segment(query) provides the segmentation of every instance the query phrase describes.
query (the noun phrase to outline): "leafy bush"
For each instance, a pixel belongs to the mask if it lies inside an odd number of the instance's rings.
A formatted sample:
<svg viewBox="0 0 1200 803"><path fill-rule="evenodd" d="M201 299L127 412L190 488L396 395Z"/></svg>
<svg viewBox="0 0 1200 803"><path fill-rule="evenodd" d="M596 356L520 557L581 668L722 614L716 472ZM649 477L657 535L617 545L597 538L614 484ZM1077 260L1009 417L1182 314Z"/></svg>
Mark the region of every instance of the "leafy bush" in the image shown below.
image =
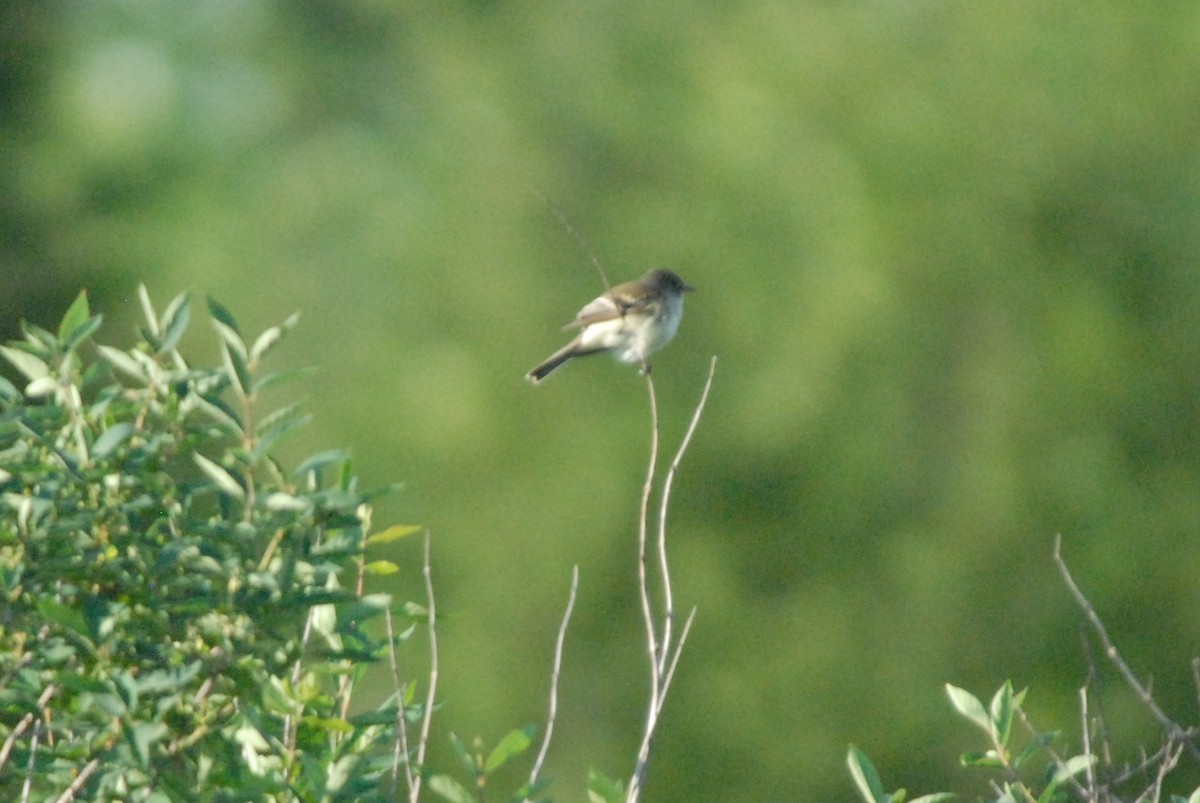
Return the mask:
<svg viewBox="0 0 1200 803"><path fill-rule="evenodd" d="M23 340L0 348L24 380L22 388L0 378L0 799L173 800L395 800L406 768L405 718L421 719L426 706L412 703L414 683L404 684L376 710L351 716L351 694L368 665L388 655L394 644L390 597L361 591L365 573L395 571L387 562L364 563L367 544L403 535L415 528L395 528L368 538L371 491L361 490L344 452L324 452L289 470L269 455L274 444L307 420L294 404L264 414L260 393L288 375L259 372L263 358L296 321L294 317L247 343L231 313L213 300L207 306L222 349L220 367L193 368L176 349L192 315L188 294L175 298L160 317L141 288L146 321L139 344L127 350L89 344L101 323L81 293L54 333L26 323ZM363 624L382 619L372 635Z"/></svg>
<svg viewBox="0 0 1200 803"><path fill-rule="evenodd" d="M1125 682L1130 693L1161 727L1163 743L1154 751L1143 750L1136 762L1120 764L1114 759L1109 737L1114 728L1103 717L1090 714L1090 685L1103 674L1089 658L1089 681L1079 691L1082 727L1078 740L1082 753L1064 758L1054 746L1060 734L1034 729L1022 707L1026 691L1014 692L1011 682L1006 680L987 707L970 692L947 683L946 691L956 711L986 735L986 749L968 751L961 756L962 766L982 769L997 776L989 778L994 803L1063 803L1072 800L1118 803L1127 799L1136 803L1200 803L1200 788L1185 797L1165 791L1165 782L1186 754L1200 766L1200 726L1184 726L1167 716L1155 700L1151 688L1140 681L1109 636L1102 619L1072 575L1061 552L1061 538L1056 538L1053 559L1067 588L1079 606L1105 656ZM887 793L878 773L864 752L851 744L846 761L858 791L867 803L902 803L908 798L905 789ZM945 792L921 796L910 803L937 803L957 797ZM1200 659L1192 659L1193 673L1200 693ZM1027 731L1027 738L1021 739L1016 732Z"/></svg>

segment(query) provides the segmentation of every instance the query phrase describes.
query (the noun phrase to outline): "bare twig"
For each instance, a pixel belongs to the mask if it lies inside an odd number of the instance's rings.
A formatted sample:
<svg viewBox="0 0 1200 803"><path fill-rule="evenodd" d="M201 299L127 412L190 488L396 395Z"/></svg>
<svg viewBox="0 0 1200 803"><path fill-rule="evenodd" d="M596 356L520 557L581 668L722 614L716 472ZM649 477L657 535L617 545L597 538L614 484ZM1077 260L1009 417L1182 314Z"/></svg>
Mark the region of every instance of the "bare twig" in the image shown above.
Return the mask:
<svg viewBox="0 0 1200 803"><path fill-rule="evenodd" d="M651 374L645 373L652 423L651 444L646 477L644 484L639 514L638 545L638 574L640 599L646 632L651 669L651 700L657 700L659 675L658 670L658 644L654 618L647 577L647 564L646 557L649 501L653 490L654 477L656 472L660 431L656 397L653 380Z"/></svg>
<svg viewBox="0 0 1200 803"><path fill-rule="evenodd" d="M1105 798L1112 798L1112 791L1122 786L1138 775L1145 775L1151 767L1155 767L1165 760L1172 750L1179 745L1175 742L1169 740L1154 753L1147 756L1143 747L1140 749L1141 759L1138 764L1131 766L1127 765L1124 770L1114 776L1108 783L1101 787L1105 792Z"/></svg>
<svg viewBox="0 0 1200 803"><path fill-rule="evenodd" d="M717 360L715 356L711 360L708 376L699 401L689 425L665 477L659 513L657 545L663 591L664 614L663 619L663 627L658 666L658 670L661 674L665 669L668 656L670 652L671 632L674 616L673 596L666 545L666 527L670 496L674 479L677 474L683 457L696 430L710 391Z"/></svg>
<svg viewBox="0 0 1200 803"><path fill-rule="evenodd" d="M1061 554L1061 534L1055 540L1053 558L1065 583L1101 641L1106 655L1126 681L1130 688L1151 714L1165 730L1169 739L1183 743L1195 760L1200 761L1200 751L1192 741L1193 734L1183 728L1164 713L1154 700L1150 692L1142 684L1122 657L1108 635L1106 628L1095 610L1074 580Z"/></svg>
<svg viewBox="0 0 1200 803"><path fill-rule="evenodd" d="M1088 709L1087 685L1083 685L1079 690L1082 744L1084 755L1091 755L1090 732ZM1095 771L1093 762L1088 762L1085 768L1087 791L1084 799L1088 801L1094 801L1098 800L1096 789Z"/></svg>
<svg viewBox="0 0 1200 803"><path fill-rule="evenodd" d="M564 229L584 251L588 257L590 263L596 270L604 286L606 293L611 293L611 286L600 259L588 240L583 235L571 222L564 211L545 194L535 187L531 188L550 209Z"/></svg>
<svg viewBox="0 0 1200 803"><path fill-rule="evenodd" d="M659 425L656 396L650 373L645 371L652 418L652 437L649 467L643 493L639 520L638 565L639 588L650 662L650 683L651 689L643 735L626 798L626 803L636 803L639 799L644 783L654 736L669 686L695 615L695 607L690 613L677 644L672 648L671 644L674 609L666 542L666 521L672 482L697 426L711 388L716 362L715 356L711 362L707 380L693 417L664 481L659 515L657 549L664 610L660 633L656 624L647 581L646 544L647 537L649 498L652 491L658 453Z"/></svg>
<svg viewBox="0 0 1200 803"><path fill-rule="evenodd" d="M1043 732L1034 726L1023 706L1016 706L1015 710L1023 725L1031 736L1035 738ZM1049 744L1044 744L1043 748L1058 766L1066 765L1066 760ZM1068 779L1068 783L1074 788L1075 792L1085 800L1089 799L1086 791L1076 778L1073 776Z"/></svg>
<svg viewBox="0 0 1200 803"><path fill-rule="evenodd" d="M14 727L0 751L0 770L6 764L16 741L34 721L35 717L33 711L24 715ZM39 708L44 708L50 699L57 691L57 684L49 684L39 697L37 703Z"/></svg>
<svg viewBox="0 0 1200 803"><path fill-rule="evenodd" d="M32 785L36 763L36 755L41 731L42 721L39 719L35 721L30 743L30 748L25 779L22 788L22 803L27 803L32 789Z"/></svg>
<svg viewBox="0 0 1200 803"><path fill-rule="evenodd" d="M72 783L55 801L55 803L67 803L72 800L88 779L96 770L100 765L100 759L93 759L81 770L79 774Z"/></svg>
<svg viewBox="0 0 1200 803"><path fill-rule="evenodd" d="M388 643L389 666L391 671L396 697L396 716L397 730L393 752L392 781L394 794L397 790L399 767L403 766L405 775L406 787L411 798L414 787L414 775L409 757L409 752L405 711L405 700L404 685L401 679L395 645L396 639L390 604L385 610L385 626Z"/></svg>
<svg viewBox="0 0 1200 803"><path fill-rule="evenodd" d="M533 786L538 778L550 745L557 711L557 692L566 633L576 599L579 575L579 567L575 565L572 572L572 579L567 603L557 635L551 681L547 722L542 743L529 778L529 785Z"/></svg>
<svg viewBox="0 0 1200 803"><path fill-rule="evenodd" d="M416 765L420 768L423 764L429 736L438 675L438 654L436 632L436 616L435 601L432 580L430 552L430 535L428 530L425 535L423 566L423 575L427 600L428 631L430 642L430 662L429 683L415 759ZM421 774L417 772L410 787L410 803L418 803L421 784Z"/></svg>

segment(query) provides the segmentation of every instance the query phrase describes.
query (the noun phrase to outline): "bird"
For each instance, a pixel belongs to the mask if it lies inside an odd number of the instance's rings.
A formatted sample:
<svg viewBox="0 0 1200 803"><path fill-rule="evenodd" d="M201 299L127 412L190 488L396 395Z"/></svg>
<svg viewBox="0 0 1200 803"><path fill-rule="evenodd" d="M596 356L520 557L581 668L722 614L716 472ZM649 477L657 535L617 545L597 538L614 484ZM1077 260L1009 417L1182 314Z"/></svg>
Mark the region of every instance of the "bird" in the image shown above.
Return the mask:
<svg viewBox="0 0 1200 803"><path fill-rule="evenodd" d="M606 352L611 353L621 362L641 364L641 373L649 372L648 356L670 342L677 332L683 313L683 295L694 290L673 272L665 269L653 269L639 279L617 285L583 307L565 329L580 329L576 337L526 374L526 379L535 385L541 383L549 374L574 357Z"/></svg>

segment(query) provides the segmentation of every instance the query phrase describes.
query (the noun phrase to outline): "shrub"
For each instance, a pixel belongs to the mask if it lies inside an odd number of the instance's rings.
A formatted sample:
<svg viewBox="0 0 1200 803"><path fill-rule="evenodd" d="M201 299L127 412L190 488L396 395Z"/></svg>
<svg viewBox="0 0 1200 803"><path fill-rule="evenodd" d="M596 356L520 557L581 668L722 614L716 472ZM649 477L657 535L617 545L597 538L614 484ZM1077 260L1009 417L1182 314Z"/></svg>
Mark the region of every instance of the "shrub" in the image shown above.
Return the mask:
<svg viewBox="0 0 1200 803"><path fill-rule="evenodd" d="M373 491L361 490L344 452L320 453L289 469L271 457L270 449L307 419L294 404L265 413L259 409L262 391L288 375L261 372L261 361L295 323L295 316L247 342L230 312L212 300L207 307L220 343L221 366L193 367L176 350L192 313L188 294L178 296L160 317L141 288L146 323L137 346L124 350L90 343L101 323L81 293L54 333L25 323L23 341L0 347L0 353L20 373L22 388L0 378L0 799L172 800L394 800L399 786L405 721L424 714L408 683L376 710L351 716L350 698L365 669L392 649L390 597L362 594L363 574L395 570L387 562L364 563ZM413 528L392 528L375 540L402 536ZM387 620L373 632L363 626L370 619Z"/></svg>

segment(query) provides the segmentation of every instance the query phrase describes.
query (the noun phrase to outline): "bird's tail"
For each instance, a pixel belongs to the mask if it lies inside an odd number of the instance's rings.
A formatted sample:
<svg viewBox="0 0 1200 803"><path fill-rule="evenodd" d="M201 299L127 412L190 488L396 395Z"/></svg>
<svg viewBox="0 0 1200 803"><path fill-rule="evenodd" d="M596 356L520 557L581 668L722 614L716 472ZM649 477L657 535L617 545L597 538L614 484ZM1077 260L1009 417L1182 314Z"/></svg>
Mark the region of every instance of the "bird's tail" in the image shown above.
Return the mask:
<svg viewBox="0 0 1200 803"><path fill-rule="evenodd" d="M557 351L525 375L527 380L536 385L545 379L548 375L573 357L580 354L578 338Z"/></svg>

